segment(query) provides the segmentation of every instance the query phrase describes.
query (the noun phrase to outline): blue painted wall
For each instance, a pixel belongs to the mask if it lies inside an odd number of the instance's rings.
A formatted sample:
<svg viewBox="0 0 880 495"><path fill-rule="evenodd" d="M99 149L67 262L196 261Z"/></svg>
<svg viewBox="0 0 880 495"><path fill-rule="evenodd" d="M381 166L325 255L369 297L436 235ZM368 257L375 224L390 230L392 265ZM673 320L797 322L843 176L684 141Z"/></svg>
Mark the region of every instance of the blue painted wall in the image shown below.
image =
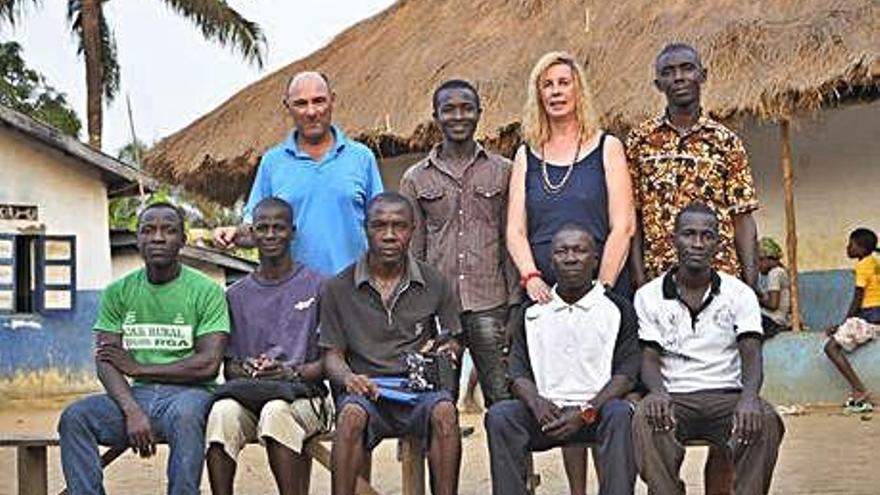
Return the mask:
<svg viewBox="0 0 880 495"><path fill-rule="evenodd" d="M801 314L804 322L810 330L822 330L828 327L841 323L849 307L852 298L854 282L853 272L849 270L827 270L823 271L803 272L799 273L799 283Z"/></svg>
<svg viewBox="0 0 880 495"><path fill-rule="evenodd" d="M823 333L815 332L786 332L767 341L764 346L764 372L765 380L762 395L769 401L776 404L842 404L850 391L848 385L824 354L823 348L827 339ZM876 341L867 344L848 355L853 366L869 389L880 391L880 343Z"/></svg>
<svg viewBox="0 0 880 495"><path fill-rule="evenodd" d="M0 314L0 380L13 378L17 374L53 370L64 374L75 373L92 373L94 369L93 360L93 339L91 329L97 313L100 291L78 291L76 295L75 310L70 312L45 314L36 316L14 317Z"/></svg>

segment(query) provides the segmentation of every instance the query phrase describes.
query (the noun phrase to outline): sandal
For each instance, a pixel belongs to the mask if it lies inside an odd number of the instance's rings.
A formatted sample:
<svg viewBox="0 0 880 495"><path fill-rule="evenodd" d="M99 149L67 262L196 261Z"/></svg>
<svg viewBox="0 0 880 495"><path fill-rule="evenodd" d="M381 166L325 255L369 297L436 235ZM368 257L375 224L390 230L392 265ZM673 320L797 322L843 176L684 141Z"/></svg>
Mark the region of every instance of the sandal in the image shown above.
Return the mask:
<svg viewBox="0 0 880 495"><path fill-rule="evenodd" d="M871 397L869 392L852 392L843 404L844 408L857 406L859 404L865 402L871 403L870 401Z"/></svg>
<svg viewBox="0 0 880 495"><path fill-rule="evenodd" d="M851 403L844 407L844 414L860 414L873 412L873 404L866 400L862 400Z"/></svg>

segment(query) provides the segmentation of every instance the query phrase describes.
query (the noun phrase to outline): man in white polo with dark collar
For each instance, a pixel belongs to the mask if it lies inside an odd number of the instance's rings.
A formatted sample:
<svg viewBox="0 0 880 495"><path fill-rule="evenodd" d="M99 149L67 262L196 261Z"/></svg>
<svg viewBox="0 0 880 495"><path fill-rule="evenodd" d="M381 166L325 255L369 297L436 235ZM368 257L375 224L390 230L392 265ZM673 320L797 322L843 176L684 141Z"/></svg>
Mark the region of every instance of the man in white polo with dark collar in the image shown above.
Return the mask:
<svg viewBox="0 0 880 495"><path fill-rule="evenodd" d="M650 393L639 403L633 425L636 460L642 478L654 495L683 495L685 491L679 473L687 440L706 440L718 448L729 449L735 463L735 491L737 495L755 495L768 493L784 429L782 422L772 406L759 397L763 379L761 310L756 296L749 286L732 276L713 270L711 263L719 244L718 217L703 203L690 203L675 218L674 241L679 263L665 274L642 287L636 294L635 305L639 320L639 338L643 345L642 380Z"/></svg>
<svg viewBox="0 0 880 495"><path fill-rule="evenodd" d="M633 388L637 378L640 358L636 313L628 301L592 280L598 259L595 241L583 227L569 223L553 236L551 247L551 264L557 280L550 303L529 305L513 334L509 366L512 400L499 401L490 408L485 420L489 444L493 495L526 495L526 464L528 451L541 451L564 445L594 442L598 445L599 495L632 495L636 475L631 432L632 404L622 398Z"/></svg>

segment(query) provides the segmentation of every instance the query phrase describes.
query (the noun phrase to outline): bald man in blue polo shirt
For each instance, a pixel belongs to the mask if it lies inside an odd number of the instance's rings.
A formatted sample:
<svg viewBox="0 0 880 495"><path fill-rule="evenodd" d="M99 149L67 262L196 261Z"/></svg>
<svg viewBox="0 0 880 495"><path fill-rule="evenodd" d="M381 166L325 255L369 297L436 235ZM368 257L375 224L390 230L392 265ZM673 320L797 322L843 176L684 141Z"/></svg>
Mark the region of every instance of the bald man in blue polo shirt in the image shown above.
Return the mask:
<svg viewBox="0 0 880 495"><path fill-rule="evenodd" d="M288 202L296 213L295 224L297 232L292 245L293 258L330 277L358 259L367 250L364 230L365 208L370 199L384 190L375 157L368 147L350 139L337 127L331 124L335 97L325 76L317 72L301 72L290 79L284 103L294 122L294 129L287 139L263 154L244 212L245 225L237 227L218 227L214 233L214 240L220 247L252 247L250 225L254 206L266 197L277 197Z"/></svg>

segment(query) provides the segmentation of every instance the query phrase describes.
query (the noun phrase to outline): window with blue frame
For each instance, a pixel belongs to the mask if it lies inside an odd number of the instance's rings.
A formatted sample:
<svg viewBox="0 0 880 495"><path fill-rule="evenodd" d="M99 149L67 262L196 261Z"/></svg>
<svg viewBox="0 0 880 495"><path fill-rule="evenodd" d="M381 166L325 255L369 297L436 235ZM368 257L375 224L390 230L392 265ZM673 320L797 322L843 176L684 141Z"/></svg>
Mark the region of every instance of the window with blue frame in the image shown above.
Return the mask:
<svg viewBox="0 0 880 495"><path fill-rule="evenodd" d="M76 236L0 233L0 312L22 314L50 313L58 311L70 311L74 309L76 288Z"/></svg>

